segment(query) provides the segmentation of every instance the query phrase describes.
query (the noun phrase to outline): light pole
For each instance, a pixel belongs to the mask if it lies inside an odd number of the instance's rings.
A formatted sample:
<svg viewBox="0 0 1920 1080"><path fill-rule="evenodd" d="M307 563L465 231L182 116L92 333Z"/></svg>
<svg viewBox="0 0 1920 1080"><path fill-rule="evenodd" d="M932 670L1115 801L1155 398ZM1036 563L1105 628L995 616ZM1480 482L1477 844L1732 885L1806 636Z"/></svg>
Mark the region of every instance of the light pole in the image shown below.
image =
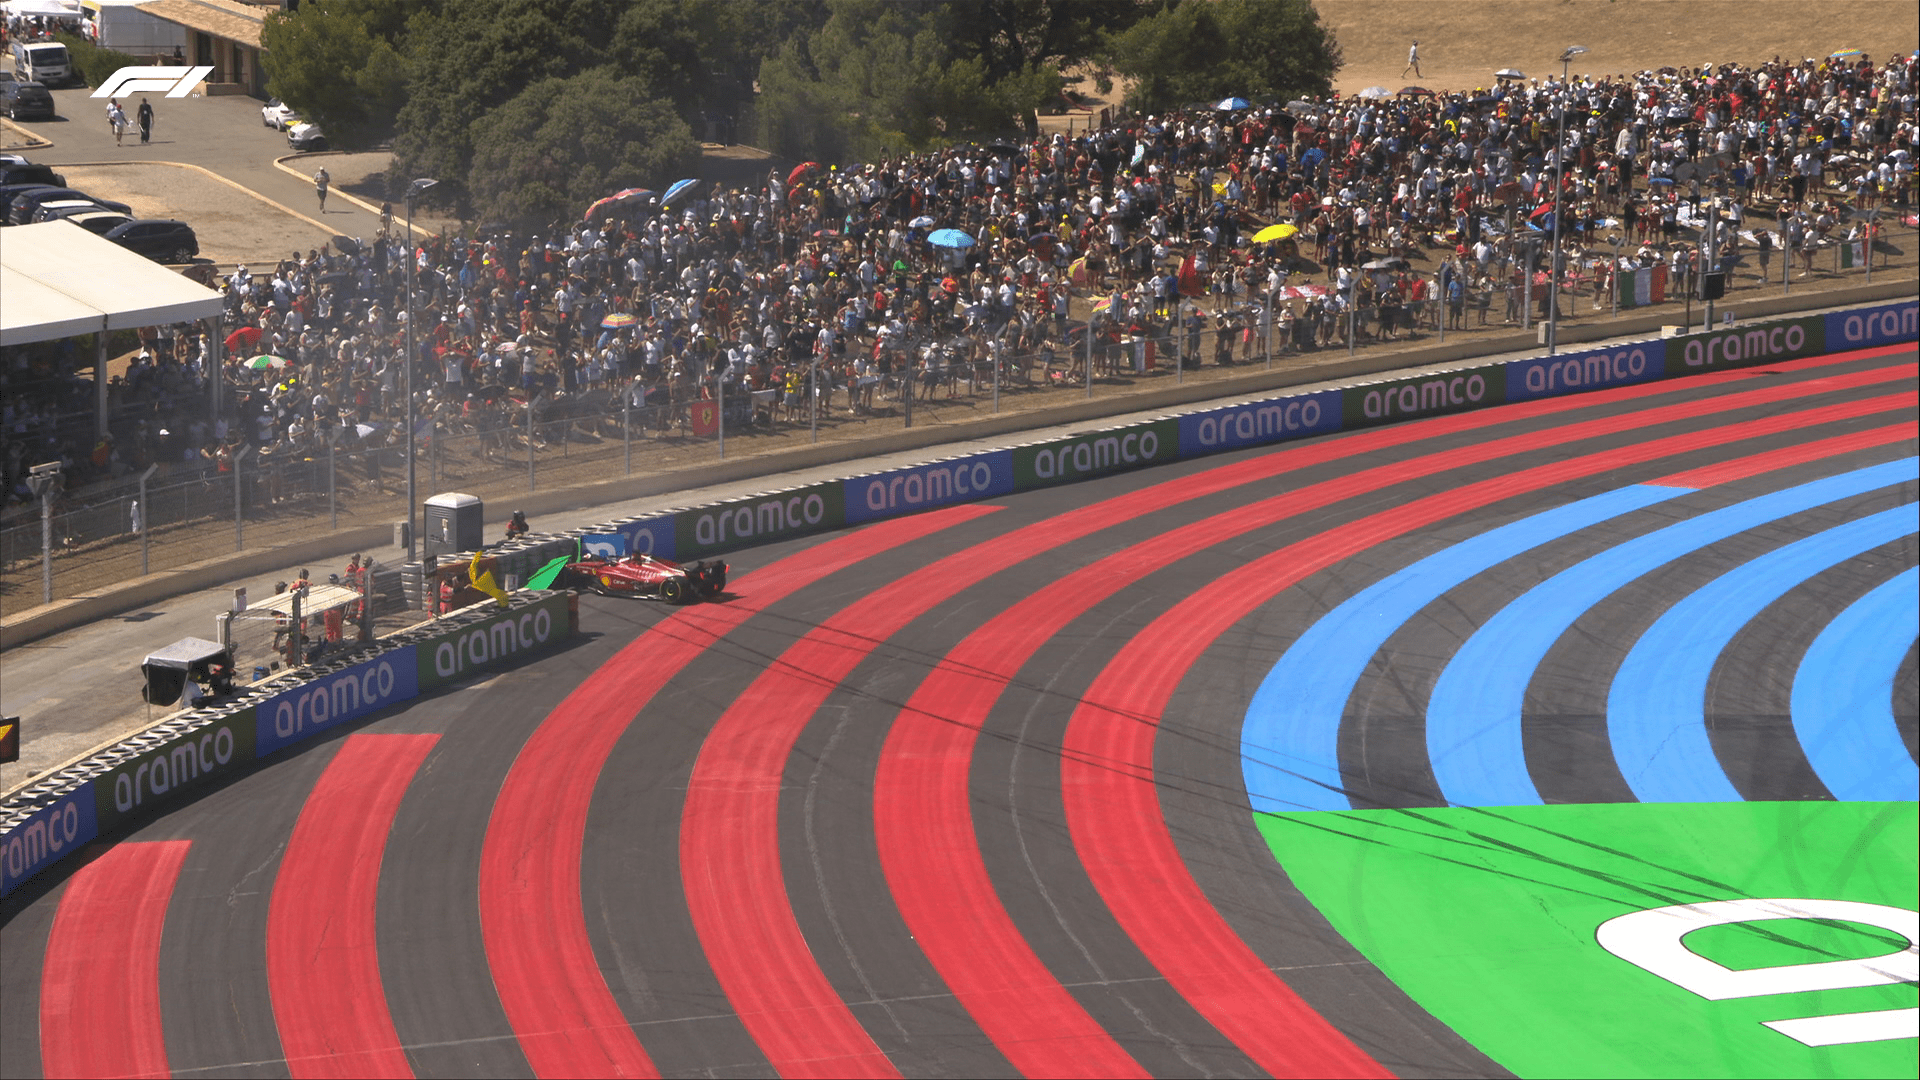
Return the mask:
<svg viewBox="0 0 1920 1080"><path fill-rule="evenodd" d="M406 489L407 513L407 561L414 561L416 557L415 525L417 511L413 373L416 359L415 329L413 312L415 263L412 218L415 196L438 183L437 179L417 178L410 183L405 196L406 228L406 355L404 362Z"/></svg>
<svg viewBox="0 0 1920 1080"><path fill-rule="evenodd" d="M1585 46L1575 45L1567 48L1562 55L1563 77L1558 98L1557 140L1555 150L1555 177L1552 243L1552 251L1549 267L1549 303L1547 337L1548 355L1554 355L1557 349L1558 293L1561 261L1562 205L1564 174L1566 109L1571 95L1569 81L1570 62L1573 57L1590 51Z"/></svg>

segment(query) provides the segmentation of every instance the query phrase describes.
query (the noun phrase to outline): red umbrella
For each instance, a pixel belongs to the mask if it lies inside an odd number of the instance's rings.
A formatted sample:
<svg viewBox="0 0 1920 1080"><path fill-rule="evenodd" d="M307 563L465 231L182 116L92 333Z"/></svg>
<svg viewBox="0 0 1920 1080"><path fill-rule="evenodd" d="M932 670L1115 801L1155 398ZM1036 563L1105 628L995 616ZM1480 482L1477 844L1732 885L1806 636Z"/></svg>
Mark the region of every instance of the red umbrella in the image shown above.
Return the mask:
<svg viewBox="0 0 1920 1080"><path fill-rule="evenodd" d="M655 193L651 189L637 188L630 188L599 200L590 205L583 216L583 220L591 220L606 210L640 204L654 197Z"/></svg>
<svg viewBox="0 0 1920 1080"><path fill-rule="evenodd" d="M808 161L797 166L790 174L787 181L789 187L794 186L803 175L812 170L816 170L821 166L816 162Z"/></svg>
<svg viewBox="0 0 1920 1080"><path fill-rule="evenodd" d="M251 351L261 337L261 331L257 327L249 326L243 326L229 334L225 340L225 345L228 350L234 352L243 351L242 344L244 342L244 351Z"/></svg>

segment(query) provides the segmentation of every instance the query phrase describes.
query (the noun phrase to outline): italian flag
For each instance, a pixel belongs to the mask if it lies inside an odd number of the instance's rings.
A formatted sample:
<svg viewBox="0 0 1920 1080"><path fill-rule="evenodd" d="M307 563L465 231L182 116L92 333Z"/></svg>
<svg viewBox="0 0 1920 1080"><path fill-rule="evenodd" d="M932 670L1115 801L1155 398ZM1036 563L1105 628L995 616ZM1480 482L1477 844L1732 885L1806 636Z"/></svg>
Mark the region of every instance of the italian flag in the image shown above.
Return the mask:
<svg viewBox="0 0 1920 1080"><path fill-rule="evenodd" d="M1643 268L1621 276L1618 281L1618 306L1623 309L1643 307L1664 302L1667 282L1667 268L1664 264L1648 268Z"/></svg>
<svg viewBox="0 0 1920 1080"><path fill-rule="evenodd" d="M1863 241L1858 240L1841 243L1838 250L1839 266L1843 269L1858 267L1865 264L1866 258Z"/></svg>

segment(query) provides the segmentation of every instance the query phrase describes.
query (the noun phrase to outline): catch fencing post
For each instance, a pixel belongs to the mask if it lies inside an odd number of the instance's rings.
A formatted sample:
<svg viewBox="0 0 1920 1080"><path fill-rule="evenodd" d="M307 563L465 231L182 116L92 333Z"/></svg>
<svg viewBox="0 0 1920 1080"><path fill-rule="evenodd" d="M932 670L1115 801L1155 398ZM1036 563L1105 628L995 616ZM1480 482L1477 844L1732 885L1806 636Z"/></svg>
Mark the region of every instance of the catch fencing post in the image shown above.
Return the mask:
<svg viewBox="0 0 1920 1080"><path fill-rule="evenodd" d="M995 349L993 353L993 376L992 399L992 412L997 415L999 396L1002 358L1000 350Z"/></svg>
<svg viewBox="0 0 1920 1080"><path fill-rule="evenodd" d="M725 421L724 376L716 377L716 427L719 459L724 461L725 455Z"/></svg>
<svg viewBox="0 0 1920 1080"><path fill-rule="evenodd" d="M1093 325L1092 318L1090 314L1086 328L1085 372L1086 394L1087 399L1091 400L1093 395L1093 365L1094 361L1093 340Z"/></svg>
<svg viewBox="0 0 1920 1080"><path fill-rule="evenodd" d="M141 543L141 555L142 577L150 573L150 527L151 505L147 493L149 480L159 467L155 464L148 467L141 475L139 480L138 523L137 527Z"/></svg>
<svg viewBox="0 0 1920 1080"><path fill-rule="evenodd" d="M330 432L327 442L327 483L330 529L337 530L337 507L335 481L335 453L338 433L340 429L336 428Z"/></svg>
<svg viewBox="0 0 1920 1080"><path fill-rule="evenodd" d="M816 352L811 360L807 390L809 401L810 441L817 444L817 429L819 388L818 378L819 374L818 356Z"/></svg>
<svg viewBox="0 0 1920 1080"><path fill-rule="evenodd" d="M234 506L236 537L236 551L244 550L243 511L244 506L242 473L245 459L252 451L252 446L244 446L231 457L235 482L234 489Z"/></svg>
<svg viewBox="0 0 1920 1080"><path fill-rule="evenodd" d="M1863 251L1865 258L1865 283L1871 284L1873 265L1873 255L1874 241L1877 230L1877 219L1881 210L1877 206L1869 214L1867 226L1862 237Z"/></svg>
<svg viewBox="0 0 1920 1080"><path fill-rule="evenodd" d="M54 492L61 478L62 464L57 461L34 466L30 469L28 482L33 493L41 502L43 585L43 603L51 604L53 594L51 506Z"/></svg>
<svg viewBox="0 0 1920 1080"><path fill-rule="evenodd" d="M1181 341L1183 334L1181 310L1185 302L1177 300L1173 310L1171 330L1169 336L1170 352L1176 373L1176 385L1183 385L1184 361Z"/></svg>
<svg viewBox="0 0 1920 1080"><path fill-rule="evenodd" d="M530 389L526 410L526 437L528 453L528 489L530 493L536 490L535 432L534 425L533 400L533 393Z"/></svg>
<svg viewBox="0 0 1920 1080"><path fill-rule="evenodd" d="M622 389L623 408L622 412L623 426L623 442L625 474L631 477L632 467L631 418L632 392L632 384L630 383Z"/></svg>

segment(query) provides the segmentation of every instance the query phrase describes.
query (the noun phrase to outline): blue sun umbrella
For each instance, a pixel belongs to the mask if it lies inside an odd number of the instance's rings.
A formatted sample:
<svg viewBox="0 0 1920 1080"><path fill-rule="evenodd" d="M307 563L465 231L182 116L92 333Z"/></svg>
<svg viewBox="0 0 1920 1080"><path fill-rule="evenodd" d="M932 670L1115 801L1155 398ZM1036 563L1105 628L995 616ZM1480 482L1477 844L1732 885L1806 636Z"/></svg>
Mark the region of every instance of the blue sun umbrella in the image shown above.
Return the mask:
<svg viewBox="0 0 1920 1080"><path fill-rule="evenodd" d="M928 242L934 246L961 249L973 246L975 241L971 236L960 230L948 228L936 230L928 236Z"/></svg>
<svg viewBox="0 0 1920 1080"><path fill-rule="evenodd" d="M1250 103L1245 99L1237 97L1229 97L1215 104L1214 109L1221 111L1236 111L1248 108Z"/></svg>
<svg viewBox="0 0 1920 1080"><path fill-rule="evenodd" d="M677 181L670 186L662 196L660 201L663 206L671 205L683 196L691 192L692 188L698 183L697 179L689 178Z"/></svg>

